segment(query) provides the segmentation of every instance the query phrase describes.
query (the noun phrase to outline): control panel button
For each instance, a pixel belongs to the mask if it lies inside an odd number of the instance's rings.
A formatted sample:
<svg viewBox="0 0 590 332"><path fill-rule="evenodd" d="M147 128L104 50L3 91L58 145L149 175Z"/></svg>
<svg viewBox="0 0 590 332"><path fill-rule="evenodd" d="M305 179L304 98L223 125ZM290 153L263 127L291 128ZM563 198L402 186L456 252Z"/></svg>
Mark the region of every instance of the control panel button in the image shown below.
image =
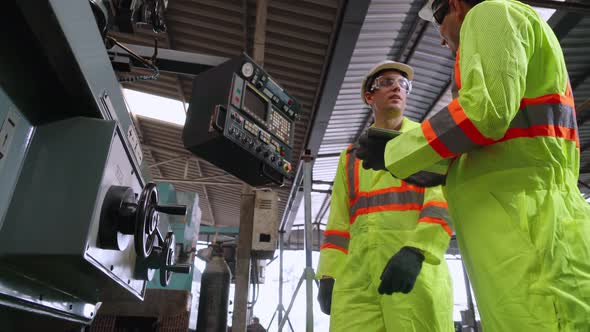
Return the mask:
<svg viewBox="0 0 590 332"><path fill-rule="evenodd" d="M291 171L292 167L291 167L290 163L286 162L285 163L283 166L283 168L287 173Z"/></svg>

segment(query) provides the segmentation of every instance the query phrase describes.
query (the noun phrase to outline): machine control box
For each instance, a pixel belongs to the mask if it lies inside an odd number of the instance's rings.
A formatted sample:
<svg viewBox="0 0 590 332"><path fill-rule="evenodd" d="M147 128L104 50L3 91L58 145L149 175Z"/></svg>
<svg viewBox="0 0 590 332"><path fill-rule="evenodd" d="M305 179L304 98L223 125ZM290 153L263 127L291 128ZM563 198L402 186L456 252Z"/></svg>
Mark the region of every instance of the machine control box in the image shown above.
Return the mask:
<svg viewBox="0 0 590 332"><path fill-rule="evenodd" d="M295 120L300 109L300 104L282 88L260 67L253 62L247 55L243 54L197 76L193 84L193 92L183 133L183 141L186 149L229 172L253 186L266 184L271 182L282 183L284 177L293 177L292 156Z"/></svg>

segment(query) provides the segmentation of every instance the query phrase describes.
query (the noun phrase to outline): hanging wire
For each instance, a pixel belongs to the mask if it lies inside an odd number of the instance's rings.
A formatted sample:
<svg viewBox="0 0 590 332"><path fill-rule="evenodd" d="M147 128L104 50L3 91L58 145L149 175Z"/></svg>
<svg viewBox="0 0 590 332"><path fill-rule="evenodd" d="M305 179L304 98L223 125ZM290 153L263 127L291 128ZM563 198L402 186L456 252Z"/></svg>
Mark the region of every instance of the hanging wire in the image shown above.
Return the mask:
<svg viewBox="0 0 590 332"><path fill-rule="evenodd" d="M132 57L141 63L146 67L153 70L153 75L140 75L123 77L119 77L118 81L122 83L127 82L134 82L144 80L157 80L159 76L160 72L158 68L154 63L155 61L155 55L151 62L137 54L132 50L128 48L124 45L111 36L105 37L114 44L118 46L126 52ZM157 53L157 40L156 40L155 48Z"/></svg>

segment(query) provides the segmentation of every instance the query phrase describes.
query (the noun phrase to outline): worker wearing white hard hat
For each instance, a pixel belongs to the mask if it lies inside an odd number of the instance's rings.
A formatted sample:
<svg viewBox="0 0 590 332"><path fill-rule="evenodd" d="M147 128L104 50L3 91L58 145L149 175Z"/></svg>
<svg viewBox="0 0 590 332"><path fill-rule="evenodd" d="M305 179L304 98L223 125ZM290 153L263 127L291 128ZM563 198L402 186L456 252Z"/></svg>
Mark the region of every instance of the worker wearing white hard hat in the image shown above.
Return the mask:
<svg viewBox="0 0 590 332"><path fill-rule="evenodd" d="M579 192L580 147L574 100L563 53L558 39L548 24L529 5L513 0L430 0L420 12L420 16L435 23L443 41L456 55L454 70L454 84L458 91L451 102L422 123L420 128L407 131L389 141L385 146L368 136L359 142L365 154L357 154L368 168L388 171L392 176L409 181L423 173L426 168L441 161L450 161L445 181L445 193L464 262L473 286L484 331L582 332L590 329L590 207Z"/></svg>
<svg viewBox="0 0 590 332"><path fill-rule="evenodd" d="M412 185L393 177L385 171L366 170L359 166L360 161L355 158L355 150L352 146L342 151L332 191L330 213L321 248L317 276L320 280L318 299L322 311L331 315L330 328L332 332L396 331L453 332L453 307L452 288L448 268L444 257L452 232L450 228L446 202L440 187L426 188ZM370 106L375 118L374 126L378 128L407 131L420 125L403 116L414 73L412 68L405 64L387 60L379 63L369 70L361 84L361 98L366 105Z"/></svg>

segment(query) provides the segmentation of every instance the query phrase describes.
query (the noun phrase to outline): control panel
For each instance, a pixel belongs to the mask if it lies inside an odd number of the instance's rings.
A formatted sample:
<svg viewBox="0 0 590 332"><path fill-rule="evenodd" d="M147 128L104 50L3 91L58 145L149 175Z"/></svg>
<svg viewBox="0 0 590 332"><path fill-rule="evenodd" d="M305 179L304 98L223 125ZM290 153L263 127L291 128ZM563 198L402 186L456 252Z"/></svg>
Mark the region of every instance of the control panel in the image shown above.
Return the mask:
<svg viewBox="0 0 590 332"><path fill-rule="evenodd" d="M193 92L183 132L183 141L185 148L202 158L229 172L253 186L264 185L271 182L282 184L285 177L292 178L294 172L291 164L294 139L295 121L301 106L286 90L282 88L259 66L245 54L237 57L198 75L193 82Z"/></svg>
<svg viewBox="0 0 590 332"><path fill-rule="evenodd" d="M232 107L229 112L229 116L226 123L227 137L243 148L249 151L259 159L284 175L288 176L292 170L292 166L290 162L292 151L290 147L286 144L254 122L250 120L236 109Z"/></svg>

